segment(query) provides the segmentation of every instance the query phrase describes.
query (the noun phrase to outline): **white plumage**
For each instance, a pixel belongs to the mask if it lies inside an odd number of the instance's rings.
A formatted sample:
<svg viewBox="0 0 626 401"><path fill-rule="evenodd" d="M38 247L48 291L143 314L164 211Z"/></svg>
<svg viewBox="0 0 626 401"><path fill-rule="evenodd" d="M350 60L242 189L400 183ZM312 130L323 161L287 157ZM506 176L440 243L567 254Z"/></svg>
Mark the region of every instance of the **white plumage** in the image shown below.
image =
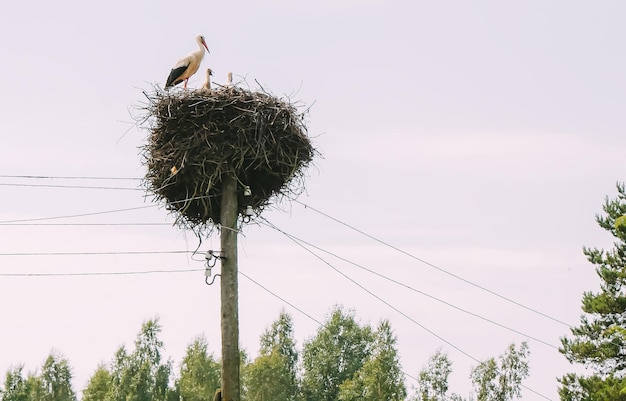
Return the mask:
<svg viewBox="0 0 626 401"><path fill-rule="evenodd" d="M184 86L186 89L188 80L191 76L197 72L205 54L205 50L210 53L203 36L201 35L197 35L196 40L200 49L190 53L176 62L169 75L164 88L168 88L184 81Z"/></svg>
<svg viewBox="0 0 626 401"><path fill-rule="evenodd" d="M209 67L206 72L206 80L202 88L205 90L211 90L211 81L212 71Z"/></svg>

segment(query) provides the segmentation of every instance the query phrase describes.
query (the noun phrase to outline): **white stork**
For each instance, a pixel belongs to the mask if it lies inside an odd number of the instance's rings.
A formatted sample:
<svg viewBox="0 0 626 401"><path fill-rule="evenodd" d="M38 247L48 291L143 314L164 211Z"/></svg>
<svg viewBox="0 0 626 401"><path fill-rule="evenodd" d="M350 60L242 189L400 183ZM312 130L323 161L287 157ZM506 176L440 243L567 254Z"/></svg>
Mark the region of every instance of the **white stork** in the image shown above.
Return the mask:
<svg viewBox="0 0 626 401"><path fill-rule="evenodd" d="M206 80L202 88L204 90L210 91L211 89L211 82L212 70L209 68L207 68L206 75Z"/></svg>
<svg viewBox="0 0 626 401"><path fill-rule="evenodd" d="M205 53L205 50L210 53L203 36L199 34L196 38L199 48L199 50L190 53L176 62L169 75L164 88L168 88L184 81L184 87L187 88L188 79L197 72Z"/></svg>

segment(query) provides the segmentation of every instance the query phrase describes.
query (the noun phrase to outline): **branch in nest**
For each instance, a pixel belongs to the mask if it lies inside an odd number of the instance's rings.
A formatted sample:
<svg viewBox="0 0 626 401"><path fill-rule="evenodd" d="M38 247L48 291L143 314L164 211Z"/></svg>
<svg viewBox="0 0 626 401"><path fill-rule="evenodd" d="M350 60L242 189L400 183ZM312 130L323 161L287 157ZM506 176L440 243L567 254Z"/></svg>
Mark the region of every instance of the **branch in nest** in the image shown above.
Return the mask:
<svg viewBox="0 0 626 401"><path fill-rule="evenodd" d="M145 109L150 132L148 142L143 148L144 163L148 170L143 184L157 201L165 200L167 209L176 214L176 223L184 228L200 231L211 225L220 223L220 206L223 174L234 174L238 181L250 187L253 194L244 198L242 191L238 192L238 202L241 215L249 204L258 215L274 196L281 195L294 196L303 190L303 174L316 153L307 134L303 116L294 105L266 93L253 92L235 87L223 87L216 90L180 91L157 91L146 95L149 101Z"/></svg>

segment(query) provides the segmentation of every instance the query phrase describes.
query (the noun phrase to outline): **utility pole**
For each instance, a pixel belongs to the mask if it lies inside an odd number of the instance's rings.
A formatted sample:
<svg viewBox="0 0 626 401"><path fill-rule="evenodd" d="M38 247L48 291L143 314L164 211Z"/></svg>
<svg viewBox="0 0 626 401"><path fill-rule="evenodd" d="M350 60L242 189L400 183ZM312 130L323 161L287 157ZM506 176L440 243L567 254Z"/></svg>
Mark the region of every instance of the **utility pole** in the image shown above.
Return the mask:
<svg viewBox="0 0 626 401"><path fill-rule="evenodd" d="M221 228L220 238L221 242L221 250L225 258L221 259L221 325L222 347L221 385L222 401L240 401L240 365L239 342L238 305L238 275L237 260L238 214L237 191L237 181L232 173L224 173L222 177L222 190L220 218Z"/></svg>
<svg viewBox="0 0 626 401"><path fill-rule="evenodd" d="M149 129L148 144L144 148L145 164L148 168L146 180L155 200L166 202L167 209L176 215L176 224L183 228L190 229L199 235L207 232L212 223L220 224L220 283L222 358L220 393L223 401L241 401L238 305L238 262L237 247L239 224L246 224L252 216L259 214L274 195L297 196L303 188L304 169L310 164L316 152L308 136L303 113L298 113L298 106L267 94L261 87L261 93L231 85L229 78L229 86L209 91L157 91L148 95L147 115L137 122ZM210 269L215 262L212 251L207 254L206 282L209 286ZM244 181L248 181L249 186L240 185Z"/></svg>

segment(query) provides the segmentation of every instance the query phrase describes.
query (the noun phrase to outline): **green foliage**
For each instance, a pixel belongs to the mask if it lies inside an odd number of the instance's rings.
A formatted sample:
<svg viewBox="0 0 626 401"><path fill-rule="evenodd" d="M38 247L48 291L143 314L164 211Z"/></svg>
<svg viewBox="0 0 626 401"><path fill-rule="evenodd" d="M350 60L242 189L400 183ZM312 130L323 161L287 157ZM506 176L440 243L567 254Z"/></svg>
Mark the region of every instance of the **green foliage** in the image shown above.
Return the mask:
<svg viewBox="0 0 626 401"><path fill-rule="evenodd" d="M41 382L44 393L42 401L76 401L76 396L71 383L72 375L68 360L56 354L50 354L43 365L40 377Z"/></svg>
<svg viewBox="0 0 626 401"><path fill-rule="evenodd" d="M505 353L498 357L498 362L494 357L480 363L472 371L470 375L478 401L506 401L521 397L521 386L522 380L528 377L529 371L527 360L529 352L527 343L523 342L518 351L512 343Z"/></svg>
<svg viewBox="0 0 626 401"><path fill-rule="evenodd" d="M314 338L304 344L303 353L303 363L302 390L306 401L335 401L339 393L340 385L347 380L352 379L355 373L361 369L372 353L373 335L371 327L367 326L360 326L356 321L353 313L345 311L339 307L335 307L327 321Z"/></svg>
<svg viewBox="0 0 626 401"><path fill-rule="evenodd" d="M8 370L5 376L4 387L0 394L0 401L76 401L76 396L71 384L72 376L71 369L68 361L60 355L53 352L46 359L42 366L41 373L38 375L31 372L25 380L22 374L23 366L19 366Z"/></svg>
<svg viewBox="0 0 626 401"><path fill-rule="evenodd" d="M251 401L277 400L292 401L297 399L299 391L297 376L297 366L298 356L293 335L293 326L292 319L286 312L281 312L278 318L262 335L260 341L260 355L243 370L246 383L246 400Z"/></svg>
<svg viewBox="0 0 626 401"><path fill-rule="evenodd" d="M29 373L29 374L26 380L26 387L29 400L38 401L46 399L47 395L42 382L41 377L33 373Z"/></svg>
<svg viewBox="0 0 626 401"><path fill-rule="evenodd" d="M626 378L617 378L612 375L605 377L594 375L587 377L578 376L570 373L559 379L561 386L559 389L559 395L562 400L582 401L626 401Z"/></svg>
<svg viewBox="0 0 626 401"><path fill-rule="evenodd" d="M105 400L112 390L112 377L105 365L100 364L88 382L86 387L83 391L82 401L101 401Z"/></svg>
<svg viewBox="0 0 626 401"><path fill-rule="evenodd" d="M582 309L585 314L581 316L581 325L571 328L571 337L561 338L562 346L560 350L571 363L582 364L591 370L592 374L588 376L569 374L559 379L561 384L560 395L563 400L622 400L626 391L626 382L623 378L626 373L626 359L623 351L626 347L626 227L621 223L626 212L626 189L623 183L617 183L618 195L612 199L606 198L603 207L604 214L595 216L597 223L615 238L614 248L610 250L583 247L583 252L594 266L600 279L600 291L596 293L592 292L584 292L582 300Z"/></svg>
<svg viewBox="0 0 626 401"><path fill-rule="evenodd" d="M270 355L276 351L284 358L290 372L295 378L298 356L293 335L293 322L291 316L282 311L276 321L272 323L271 327L262 334L260 341L260 355Z"/></svg>
<svg viewBox="0 0 626 401"><path fill-rule="evenodd" d="M6 372L5 377L4 385L2 390L0 390L0 401L26 401L30 400L30 395L26 380L25 381L22 374L23 366L21 365L10 369Z"/></svg>
<svg viewBox="0 0 626 401"><path fill-rule="evenodd" d="M626 229L626 215L625 215L618 217L615 221L615 227L617 230L621 230Z"/></svg>
<svg viewBox="0 0 626 401"><path fill-rule="evenodd" d="M169 399L170 390L168 386L171 369L171 360L161 364L161 352L164 345L158 337L161 327L158 322L158 318L144 322L135 342L135 350L130 355L122 345L116 353L110 370L111 378L111 385L110 392L107 396L107 401L165 401Z"/></svg>
<svg viewBox="0 0 626 401"><path fill-rule="evenodd" d="M298 389L284 356L275 348L270 354L257 357L254 362L246 366L244 370L244 374L246 378L246 401L264 401L277 400L292 401L297 399L298 393Z"/></svg>
<svg viewBox="0 0 626 401"><path fill-rule="evenodd" d="M404 400L407 394L404 382L404 375L401 369L395 338L388 321L383 321L379 325L375 334L375 340L372 352L369 358L353 377L340 384L338 401L377 401L381 400L396 401Z"/></svg>
<svg viewBox="0 0 626 401"><path fill-rule="evenodd" d="M198 337L188 346L180 368L180 376L176 382L176 393L186 401L203 401L208 399L220 386L221 377L220 364L208 351L208 344L204 338Z"/></svg>
<svg viewBox="0 0 626 401"><path fill-rule="evenodd" d="M427 366L420 371L418 379L418 386L415 401L428 401L461 400L461 397L455 394L448 395L448 380L449 376L452 371L452 363L447 355L441 351L437 351L429 360Z"/></svg>
<svg viewBox="0 0 626 401"><path fill-rule="evenodd" d="M302 355L298 353L294 339L292 318L283 311L261 336L259 356L249 364L245 352L241 352L242 376L242 400L249 401L403 401L407 396L394 334L388 321L382 321L374 330L368 325L361 325L356 320L353 311L335 307L322 327L304 345ZM200 336L188 345L173 387L169 386L173 362L162 360L163 344L159 337L161 329L157 318L144 322L131 351L124 346L119 347L109 365L98 366L82 393L84 401L195 401L210 400L220 386L220 364L208 350L206 340ZM71 372L68 361L52 353L44 364L39 375L31 374L25 379L20 365L7 371L0 395L0 401L76 401L71 386ZM529 371L526 363L527 349L525 342L518 352L513 345L497 361L493 358L482 363L472 371L472 377L477 389L478 401L507 400L519 395L519 384ZM420 372L418 393L414 401L463 401L459 395L448 393L448 379L452 364L445 353L437 352L431 359L427 367ZM610 386L601 388L596 394L606 394L605 399L618 399L624 383L614 378ZM612 335L624 335L624 328L611 327ZM592 384L576 382L579 387Z"/></svg>

